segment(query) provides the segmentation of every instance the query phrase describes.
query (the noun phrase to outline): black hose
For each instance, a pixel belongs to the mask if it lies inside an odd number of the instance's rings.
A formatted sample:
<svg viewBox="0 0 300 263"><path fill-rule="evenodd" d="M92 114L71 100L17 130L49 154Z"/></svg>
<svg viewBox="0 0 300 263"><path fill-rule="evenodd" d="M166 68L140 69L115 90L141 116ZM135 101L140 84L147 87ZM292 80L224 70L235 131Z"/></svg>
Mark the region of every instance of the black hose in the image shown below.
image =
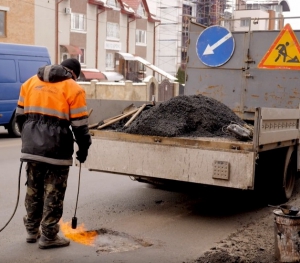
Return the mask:
<svg viewBox="0 0 300 263"><path fill-rule="evenodd" d="M7 226L10 222L14 216L16 212L18 206L20 194L20 188L21 174L23 162L21 161L20 167L19 170L18 186L18 190L17 201L12 215L6 224L0 230L1 233ZM78 187L76 202L74 217L72 219L72 228L75 229L77 228L77 219L76 214L78 202L79 193L80 185L81 166L81 164L80 162L79 169Z"/></svg>
<svg viewBox="0 0 300 263"><path fill-rule="evenodd" d="M10 222L14 216L18 206L20 194L20 184L21 174L23 162L21 161L19 172L18 185L18 193L17 200L14 211L8 222L4 225L4 227L0 229L0 232L2 232Z"/></svg>

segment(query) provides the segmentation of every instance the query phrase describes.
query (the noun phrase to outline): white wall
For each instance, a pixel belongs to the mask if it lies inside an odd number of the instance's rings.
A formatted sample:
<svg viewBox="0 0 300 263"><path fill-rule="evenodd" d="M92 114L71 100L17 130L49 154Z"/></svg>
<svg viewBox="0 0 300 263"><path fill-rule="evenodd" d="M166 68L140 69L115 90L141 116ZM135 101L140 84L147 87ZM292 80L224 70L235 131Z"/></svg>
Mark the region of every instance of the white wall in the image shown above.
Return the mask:
<svg viewBox="0 0 300 263"><path fill-rule="evenodd" d="M148 21L147 30L147 54L145 59L153 64L153 58L154 40L153 42L154 34L154 23L149 23Z"/></svg>
<svg viewBox="0 0 300 263"><path fill-rule="evenodd" d="M125 52L126 52L127 40L127 15L121 14L120 15L120 38L121 46L121 50L118 51L122 52L120 51Z"/></svg>
<svg viewBox="0 0 300 263"><path fill-rule="evenodd" d="M58 57L59 55L58 63L62 62L61 61L60 52L60 45L67 45L71 44L70 41L71 18L71 14L65 14L64 11L65 7L70 7L68 1L64 1L59 4L58 9L59 10L58 17ZM64 3L67 2L67 4Z"/></svg>
<svg viewBox="0 0 300 263"><path fill-rule="evenodd" d="M106 65L106 53L105 44L104 46L106 39L106 20L107 12L104 12L99 15L98 34L98 69L101 71L105 71Z"/></svg>
<svg viewBox="0 0 300 263"><path fill-rule="evenodd" d="M56 60L55 55L55 33L55 12L56 0L35 0L35 45L46 46L49 51L52 63L55 63ZM69 7L69 1L61 1L58 6L58 22L59 20L58 29L58 41L59 45L70 44L70 32L71 14L65 14L64 11L65 7ZM58 56L59 54L59 46L58 48ZM60 62L60 58L58 58L58 62Z"/></svg>
<svg viewBox="0 0 300 263"><path fill-rule="evenodd" d="M55 63L55 56L54 58L55 52L55 0L35 0L35 6L34 4L35 10L35 45L47 47L49 51L51 59L51 62Z"/></svg>
<svg viewBox="0 0 300 263"><path fill-rule="evenodd" d="M95 56L96 48L96 16L97 16L96 12L97 12L96 8L92 5L87 4L87 20L86 18L87 24L87 31L86 33L88 37L87 36L86 46L85 53L86 51L85 64L86 68L95 68L96 62L96 54Z"/></svg>

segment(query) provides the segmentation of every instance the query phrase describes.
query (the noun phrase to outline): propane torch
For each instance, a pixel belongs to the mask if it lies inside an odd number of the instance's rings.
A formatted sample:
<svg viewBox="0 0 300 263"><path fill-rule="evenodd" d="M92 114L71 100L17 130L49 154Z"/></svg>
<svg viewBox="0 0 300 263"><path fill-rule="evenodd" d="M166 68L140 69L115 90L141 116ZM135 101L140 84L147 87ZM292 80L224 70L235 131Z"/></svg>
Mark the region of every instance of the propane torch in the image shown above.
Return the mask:
<svg viewBox="0 0 300 263"><path fill-rule="evenodd" d="M76 214L78 202L79 191L80 187L80 183L81 167L81 162L79 162L79 170L78 183L78 187L77 194L76 203L74 215L72 218L72 225L71 223L72 229L76 229L77 227L77 219Z"/></svg>

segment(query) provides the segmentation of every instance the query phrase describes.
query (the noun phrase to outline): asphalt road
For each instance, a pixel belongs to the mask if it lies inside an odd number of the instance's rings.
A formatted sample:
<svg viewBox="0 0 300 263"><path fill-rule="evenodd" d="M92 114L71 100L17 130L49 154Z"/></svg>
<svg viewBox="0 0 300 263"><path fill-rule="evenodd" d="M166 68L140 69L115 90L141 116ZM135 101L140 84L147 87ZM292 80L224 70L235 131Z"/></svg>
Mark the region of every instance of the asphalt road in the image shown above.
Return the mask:
<svg viewBox="0 0 300 263"><path fill-rule="evenodd" d="M156 187L148 184L136 182L125 176L89 171L82 168L81 184L77 214L79 225L83 223L88 231L103 229L93 246L82 245L72 240L69 247L56 249L44 250L39 249L37 244L29 244L25 242L26 233L23 224L22 219L25 214L24 202L25 192L25 169L23 164L21 183L20 200L16 214L10 223L0 234L0 263L80 262L129 263L181 263L195 259L226 237L240 228L265 216L271 210L255 201L252 192L183 185L168 187ZM9 138L4 129L0 127L0 230L10 217L16 204L18 184L18 176L20 163L19 159L21 143L20 138ZM79 167L71 167L64 207L63 221L70 221L74 213L76 198Z"/></svg>

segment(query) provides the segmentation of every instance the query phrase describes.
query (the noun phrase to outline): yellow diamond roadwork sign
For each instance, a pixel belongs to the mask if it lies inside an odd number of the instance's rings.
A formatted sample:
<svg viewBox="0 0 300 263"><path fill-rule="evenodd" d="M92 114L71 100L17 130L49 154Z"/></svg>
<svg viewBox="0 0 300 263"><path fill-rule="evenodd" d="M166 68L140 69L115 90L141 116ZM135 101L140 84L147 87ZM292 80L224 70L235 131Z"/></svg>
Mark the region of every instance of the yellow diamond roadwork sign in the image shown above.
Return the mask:
<svg viewBox="0 0 300 263"><path fill-rule="evenodd" d="M291 24L286 24L272 45L259 64L257 68L272 69L300 69L300 48L298 40L290 25Z"/></svg>

